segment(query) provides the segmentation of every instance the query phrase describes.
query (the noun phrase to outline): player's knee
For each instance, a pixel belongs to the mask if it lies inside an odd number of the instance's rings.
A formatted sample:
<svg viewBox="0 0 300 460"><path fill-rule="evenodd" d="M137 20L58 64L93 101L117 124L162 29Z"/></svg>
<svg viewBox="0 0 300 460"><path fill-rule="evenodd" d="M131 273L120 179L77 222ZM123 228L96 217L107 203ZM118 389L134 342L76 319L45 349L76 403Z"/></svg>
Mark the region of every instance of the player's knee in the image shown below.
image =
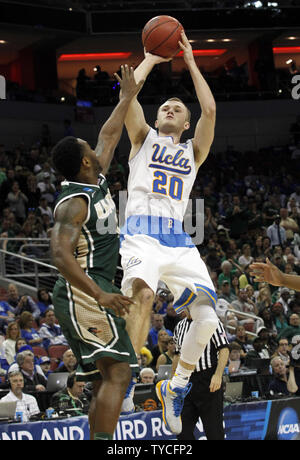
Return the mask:
<svg viewBox="0 0 300 460"><path fill-rule="evenodd" d="M196 339L198 343L203 344L207 344L212 336L216 330L218 326L219 321L217 316L213 308L209 306L199 305L200 306L195 305L191 310L191 314L196 332Z"/></svg>
<svg viewBox="0 0 300 460"><path fill-rule="evenodd" d="M148 287L143 287L133 296L141 305L147 307L152 308L152 306L154 299L154 294L152 290Z"/></svg>
<svg viewBox="0 0 300 460"><path fill-rule="evenodd" d="M118 365L114 366L114 367L110 372L108 376L109 381L113 384L116 385L116 384L122 387L123 388L127 389L128 386L130 382L132 373L131 372L130 368L127 363L119 363Z"/></svg>
<svg viewBox="0 0 300 460"><path fill-rule="evenodd" d="M216 330L218 326L218 320L213 318L209 318L207 319L199 320L194 322L196 330L196 339L199 344L207 344L212 336Z"/></svg>

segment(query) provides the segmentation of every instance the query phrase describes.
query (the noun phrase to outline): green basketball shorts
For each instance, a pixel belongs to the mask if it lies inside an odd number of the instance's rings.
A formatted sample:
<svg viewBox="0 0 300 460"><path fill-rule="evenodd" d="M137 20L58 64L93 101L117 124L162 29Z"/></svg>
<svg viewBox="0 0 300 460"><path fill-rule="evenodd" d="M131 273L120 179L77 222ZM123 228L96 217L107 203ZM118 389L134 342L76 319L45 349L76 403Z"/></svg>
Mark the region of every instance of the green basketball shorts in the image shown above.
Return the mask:
<svg viewBox="0 0 300 460"><path fill-rule="evenodd" d="M96 361L106 357L110 357L117 361L128 363L134 373L138 372L138 366L136 356L126 329L126 321L121 317L116 316L112 309L107 309L100 306L95 300L78 289L72 286L60 276L55 285L53 292L53 303L56 317L63 332L78 362L76 373L78 380L89 381L100 379L101 376L96 366ZM99 277L89 275L98 285L103 290L108 293L121 293L119 289L112 285L109 281Z"/></svg>

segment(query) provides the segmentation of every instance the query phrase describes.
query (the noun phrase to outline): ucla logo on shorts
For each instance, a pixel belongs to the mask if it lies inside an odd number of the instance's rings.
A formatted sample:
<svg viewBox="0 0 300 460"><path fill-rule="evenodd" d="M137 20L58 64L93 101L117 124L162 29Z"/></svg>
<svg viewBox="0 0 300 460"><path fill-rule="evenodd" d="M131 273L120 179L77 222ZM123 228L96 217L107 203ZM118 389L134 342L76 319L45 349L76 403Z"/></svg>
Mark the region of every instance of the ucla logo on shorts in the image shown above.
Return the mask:
<svg viewBox="0 0 300 460"><path fill-rule="evenodd" d="M278 420L277 431L277 436L279 440L287 440L298 439L300 433L299 420L297 412L291 407L287 407L281 412Z"/></svg>
<svg viewBox="0 0 300 460"><path fill-rule="evenodd" d="M127 263L126 266L127 269L140 264L142 261L139 259L135 257L131 257Z"/></svg>

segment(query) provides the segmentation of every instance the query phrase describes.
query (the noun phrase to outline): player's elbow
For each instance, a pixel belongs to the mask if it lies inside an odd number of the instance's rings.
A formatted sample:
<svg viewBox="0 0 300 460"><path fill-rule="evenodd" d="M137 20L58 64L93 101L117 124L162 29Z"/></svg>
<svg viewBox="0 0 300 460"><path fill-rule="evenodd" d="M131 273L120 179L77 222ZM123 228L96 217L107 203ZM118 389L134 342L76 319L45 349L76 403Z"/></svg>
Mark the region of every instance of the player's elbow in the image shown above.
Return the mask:
<svg viewBox="0 0 300 460"><path fill-rule="evenodd" d="M213 100L207 104L203 109L202 112L205 116L211 120L214 120L216 117L216 104L214 100Z"/></svg>
<svg viewBox="0 0 300 460"><path fill-rule="evenodd" d="M53 265L60 271L66 264L67 251L65 249L58 245L52 244L51 247L51 257Z"/></svg>

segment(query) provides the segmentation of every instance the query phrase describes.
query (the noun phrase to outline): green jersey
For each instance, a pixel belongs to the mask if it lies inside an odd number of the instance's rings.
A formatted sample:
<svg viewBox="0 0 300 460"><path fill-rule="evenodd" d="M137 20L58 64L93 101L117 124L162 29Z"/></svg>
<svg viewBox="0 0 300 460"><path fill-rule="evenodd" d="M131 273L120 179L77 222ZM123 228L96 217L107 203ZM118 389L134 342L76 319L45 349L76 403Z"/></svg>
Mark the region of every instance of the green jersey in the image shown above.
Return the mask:
<svg viewBox="0 0 300 460"><path fill-rule="evenodd" d="M88 207L88 211L86 220L83 224L77 246L74 255L81 268L88 274L100 276L110 281L114 279L117 265L119 249L119 232L115 205L110 193L107 182L103 175L99 175L99 185L86 184L68 181L62 182L62 191L57 200L54 211L54 214L60 204L69 199L76 196L80 196L86 199Z"/></svg>

